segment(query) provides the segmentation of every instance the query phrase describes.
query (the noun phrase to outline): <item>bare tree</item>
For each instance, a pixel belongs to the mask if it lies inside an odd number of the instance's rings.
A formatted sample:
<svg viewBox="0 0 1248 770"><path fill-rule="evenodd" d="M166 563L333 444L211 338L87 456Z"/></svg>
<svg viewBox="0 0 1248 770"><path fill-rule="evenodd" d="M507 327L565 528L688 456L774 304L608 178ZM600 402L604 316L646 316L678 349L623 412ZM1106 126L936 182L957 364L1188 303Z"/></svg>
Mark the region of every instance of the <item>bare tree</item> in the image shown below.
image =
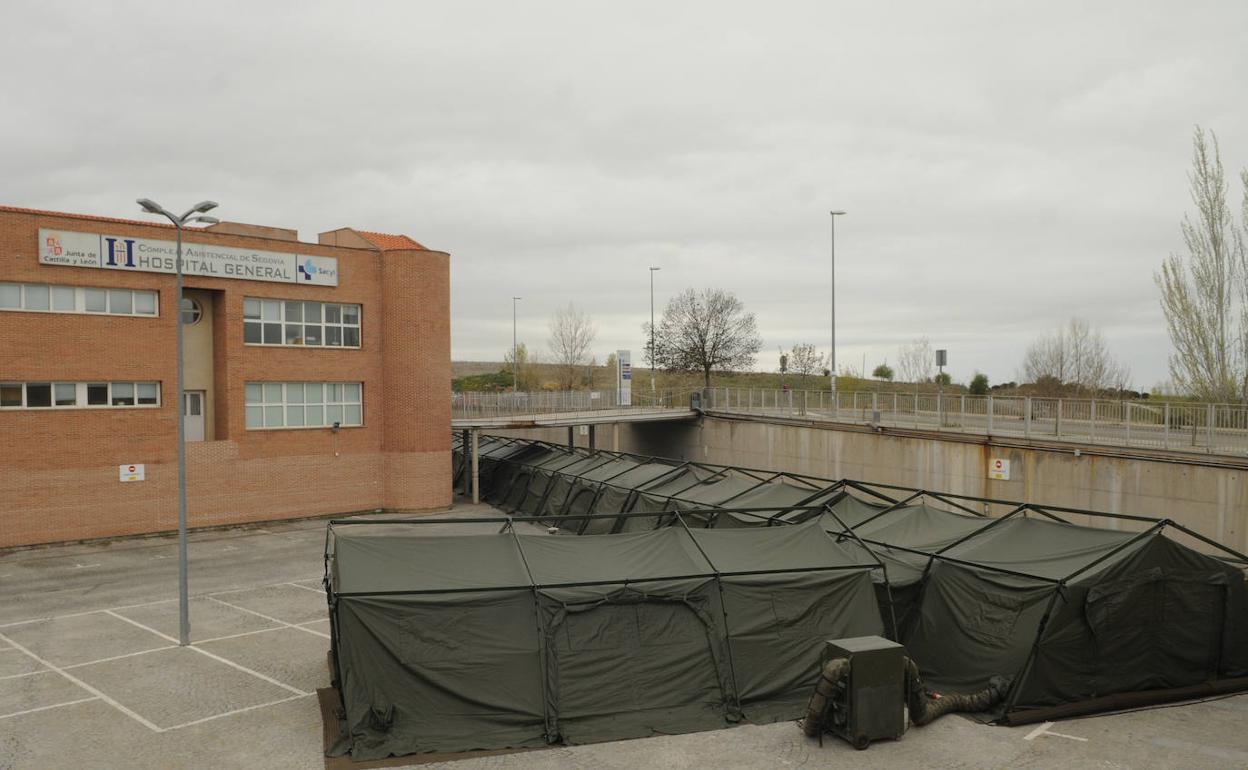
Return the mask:
<svg viewBox="0 0 1248 770"><path fill-rule="evenodd" d="M921 337L900 348L897 366L898 379L903 382L913 383L926 382L931 380L935 366L935 357L928 337Z"/></svg>
<svg viewBox="0 0 1248 770"><path fill-rule="evenodd" d="M793 345L789 355L788 368L793 373L805 377L822 373L825 367L825 355L818 352L815 346L809 343L798 343Z"/></svg>
<svg viewBox="0 0 1248 770"><path fill-rule="evenodd" d="M513 362L513 350L509 347L504 354L504 371L508 373L515 371L518 389L522 391L530 391L538 389L542 383L536 365L540 363L540 359L537 355L529 353L525 343L521 342L516 347Z"/></svg>
<svg viewBox="0 0 1248 770"><path fill-rule="evenodd" d="M1040 386L1042 390L1057 395L1066 390L1093 395L1108 389L1123 389L1130 376L1128 369L1113 358L1101 332L1092 328L1085 319L1072 318L1053 334L1041 337L1029 346L1025 355L1022 370L1024 379Z"/></svg>
<svg viewBox="0 0 1248 770"><path fill-rule="evenodd" d="M654 360L657 366L669 370L703 372L705 386L709 386L711 371L730 371L748 368L753 365L763 342L757 332L755 314L746 312L741 301L730 292L718 289L686 289L667 304L655 334ZM649 324L644 324L643 329L649 338Z"/></svg>
<svg viewBox="0 0 1248 770"><path fill-rule="evenodd" d="M557 372L560 387L565 390L572 389L581 377L582 369L589 356L590 348L597 333L596 326L588 314L580 310L570 302L566 307L557 309L549 324L550 334L548 344Z"/></svg>
<svg viewBox="0 0 1248 770"><path fill-rule="evenodd" d="M1189 175L1192 199L1198 211L1195 223L1186 215L1181 225L1188 256L1170 255L1154 278L1161 292L1161 302L1174 352L1169 361L1171 377L1178 389L1212 402L1248 398L1248 255L1245 250L1244 229L1234 223L1227 201L1227 188L1216 135L1196 127L1194 138L1193 168ZM1240 174L1248 193L1248 169ZM1248 226L1248 197L1245 198L1244 221ZM1234 310L1238 294L1239 316Z"/></svg>

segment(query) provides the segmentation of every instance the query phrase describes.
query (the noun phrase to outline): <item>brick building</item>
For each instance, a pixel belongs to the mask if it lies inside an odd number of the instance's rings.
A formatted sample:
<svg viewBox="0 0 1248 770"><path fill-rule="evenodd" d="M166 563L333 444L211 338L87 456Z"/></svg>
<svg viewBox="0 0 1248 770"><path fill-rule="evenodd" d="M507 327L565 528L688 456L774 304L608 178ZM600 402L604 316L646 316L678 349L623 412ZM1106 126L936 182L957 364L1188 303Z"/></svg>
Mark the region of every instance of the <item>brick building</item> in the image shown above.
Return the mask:
<svg viewBox="0 0 1248 770"><path fill-rule="evenodd" d="M0 207L0 547L176 529L176 422L181 411L188 439L188 518L193 527L377 509L413 511L447 507L450 502L450 425L449 256L406 238L345 228L321 234L317 243L302 243L291 230L226 222L184 231L186 401L179 410L176 399L174 230L170 225Z"/></svg>

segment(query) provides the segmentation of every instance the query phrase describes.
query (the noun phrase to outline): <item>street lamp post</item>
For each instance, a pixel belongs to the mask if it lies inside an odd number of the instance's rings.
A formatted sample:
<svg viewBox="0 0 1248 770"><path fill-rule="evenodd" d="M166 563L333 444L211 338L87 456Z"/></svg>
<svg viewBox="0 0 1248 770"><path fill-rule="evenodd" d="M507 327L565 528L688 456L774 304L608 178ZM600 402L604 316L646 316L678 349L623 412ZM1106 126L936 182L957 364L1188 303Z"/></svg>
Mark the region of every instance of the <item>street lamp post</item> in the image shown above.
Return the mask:
<svg viewBox="0 0 1248 770"><path fill-rule="evenodd" d="M215 217L202 215L218 206L217 202L209 201L200 202L179 217L149 199L143 198L136 201L147 212L164 216L172 222L176 229L175 294L176 352L176 423L178 458L178 535L179 557L179 645L184 646L189 644L190 627L189 620L187 508L186 495L186 453L184 411L184 363L182 229L188 222L212 224L219 222Z"/></svg>
<svg viewBox="0 0 1248 770"><path fill-rule="evenodd" d="M517 354L518 350L516 328L516 304L522 297L513 296L513 388L513 393L518 393L518 361Z"/></svg>
<svg viewBox="0 0 1248 770"><path fill-rule="evenodd" d="M830 212L831 219L831 335L830 360L829 364L831 397L833 412L836 413L838 409L837 393L836 346L835 280L835 221L837 216L846 215L845 211L834 210Z"/></svg>
<svg viewBox="0 0 1248 770"><path fill-rule="evenodd" d="M649 358L652 405L657 404L657 399L655 373L655 348L654 341L655 337L654 322L654 272L661 270L661 267L653 267L649 267L650 283L650 335Z"/></svg>

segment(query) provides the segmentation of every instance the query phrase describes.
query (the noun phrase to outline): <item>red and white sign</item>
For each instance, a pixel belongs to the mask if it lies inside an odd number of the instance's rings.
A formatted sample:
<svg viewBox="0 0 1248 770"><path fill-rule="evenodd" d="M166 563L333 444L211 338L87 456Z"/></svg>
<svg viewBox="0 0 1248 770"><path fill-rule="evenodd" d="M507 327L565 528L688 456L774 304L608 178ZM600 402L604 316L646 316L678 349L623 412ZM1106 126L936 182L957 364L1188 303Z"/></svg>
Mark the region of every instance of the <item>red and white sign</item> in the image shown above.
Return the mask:
<svg viewBox="0 0 1248 770"><path fill-rule="evenodd" d="M989 462L988 474L990 479L999 480L1010 480L1010 462L1008 459L996 458L992 458Z"/></svg>
<svg viewBox="0 0 1248 770"><path fill-rule="evenodd" d="M122 482L145 481L145 464L123 464L119 466L119 480Z"/></svg>

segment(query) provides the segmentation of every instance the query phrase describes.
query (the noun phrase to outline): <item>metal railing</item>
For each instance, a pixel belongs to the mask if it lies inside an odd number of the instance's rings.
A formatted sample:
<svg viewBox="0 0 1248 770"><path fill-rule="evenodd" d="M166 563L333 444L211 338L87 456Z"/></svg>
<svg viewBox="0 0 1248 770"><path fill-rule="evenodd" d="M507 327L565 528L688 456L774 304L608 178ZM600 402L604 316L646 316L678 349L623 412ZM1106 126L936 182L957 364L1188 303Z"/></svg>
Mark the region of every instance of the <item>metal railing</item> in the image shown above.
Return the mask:
<svg viewBox="0 0 1248 770"><path fill-rule="evenodd" d="M690 394L699 391L687 389L660 390L653 397L648 389L632 391L629 405L621 405L618 391L614 389L576 391L492 392L461 392L452 394L452 419L491 419L525 415L567 414L586 413L607 410L638 410L671 409L688 410L690 406Z"/></svg>
<svg viewBox="0 0 1248 770"><path fill-rule="evenodd" d="M1134 447L1248 457L1248 405L1066 398L1053 398L893 392L839 392L834 404L829 391L817 391L714 387L705 389L672 389L659 391L652 397L648 389L633 390L629 405L621 405L615 389L572 391L498 392L465 392L452 394L452 419L489 419L528 415L593 413L604 410L689 409L691 394L701 393L701 408L715 411L995 436L1009 436L1111 446Z"/></svg>
<svg viewBox="0 0 1248 770"><path fill-rule="evenodd" d="M1137 447L1238 456L1248 455L1248 404L1181 403L1120 400L987 396L923 393L838 392L835 404L829 391L805 391L746 388L710 388L703 391L703 408L718 411L907 428L1130 447Z"/></svg>

